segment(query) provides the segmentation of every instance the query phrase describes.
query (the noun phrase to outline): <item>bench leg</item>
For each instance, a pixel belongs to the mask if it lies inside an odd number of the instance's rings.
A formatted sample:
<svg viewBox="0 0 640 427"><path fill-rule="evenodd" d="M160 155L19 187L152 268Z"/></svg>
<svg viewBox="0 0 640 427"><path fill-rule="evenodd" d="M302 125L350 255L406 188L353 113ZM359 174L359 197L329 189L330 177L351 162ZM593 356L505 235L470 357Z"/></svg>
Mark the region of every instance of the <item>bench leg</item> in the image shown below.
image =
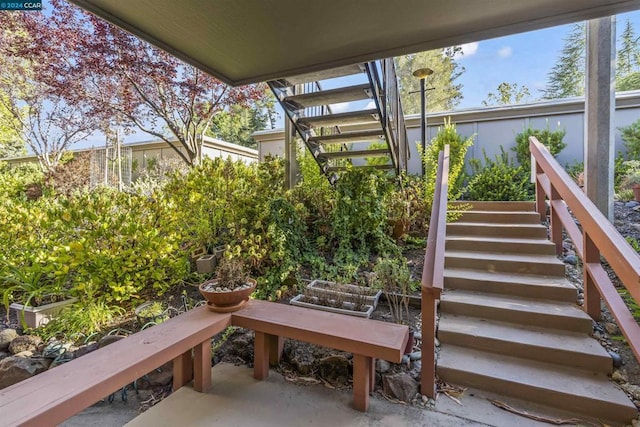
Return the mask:
<svg viewBox="0 0 640 427"><path fill-rule="evenodd" d="M192 351L190 350L180 355L173 360L173 392L185 385L192 380L193 376L193 368Z"/></svg>
<svg viewBox="0 0 640 427"><path fill-rule="evenodd" d="M206 341L198 345L194 349L194 390L198 392L206 392L211 386L211 371L212 367L211 358L211 340L206 340Z"/></svg>
<svg viewBox="0 0 640 427"><path fill-rule="evenodd" d="M371 387L372 377L371 378L372 365L375 366L372 362L372 358L366 356L354 354L353 357L353 407L357 410L364 412L367 412L369 401L369 395Z"/></svg>
<svg viewBox="0 0 640 427"><path fill-rule="evenodd" d="M376 372L375 368L376 364L376 359L372 357L371 361L370 372L370 381L369 379L370 385L370 392L374 392L375 386Z"/></svg>
<svg viewBox="0 0 640 427"><path fill-rule="evenodd" d="M255 336L254 361L254 378L261 380L268 378L269 372L269 365L278 365L282 353L283 341L282 337L277 336L256 331Z"/></svg>

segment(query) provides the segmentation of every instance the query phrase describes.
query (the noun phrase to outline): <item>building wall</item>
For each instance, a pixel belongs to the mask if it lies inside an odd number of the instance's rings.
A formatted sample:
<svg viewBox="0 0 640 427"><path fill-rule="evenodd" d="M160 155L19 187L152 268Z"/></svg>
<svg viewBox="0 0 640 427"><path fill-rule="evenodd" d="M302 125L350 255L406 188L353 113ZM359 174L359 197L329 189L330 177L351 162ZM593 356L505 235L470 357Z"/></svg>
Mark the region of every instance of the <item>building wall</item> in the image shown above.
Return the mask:
<svg viewBox="0 0 640 427"><path fill-rule="evenodd" d="M474 144L468 151L468 158L483 158L483 149L491 159L500 152L501 145L515 161L515 154L511 149L516 145L515 136L529 126L535 129L545 129L548 125L551 130L559 128L567 130L564 140L567 146L558 156L558 161L564 165L584 160L584 101L581 97L574 99L546 101L516 106L506 106L449 112L431 113L427 115L427 141L431 140L438 133L438 127L442 125L445 119L450 117L452 122L456 124L459 133L465 136L475 135ZM615 132L615 152L624 152L624 143L621 138L619 128L627 126L640 118L640 91L621 93L616 98L616 108L614 120ZM411 150L411 156L409 160L409 173L420 174L421 168L417 147L420 142L420 115L411 115L406 117L407 135ZM256 132L253 137L259 142L260 160L267 154L284 155L284 132L280 130ZM351 128L343 127L345 131Z"/></svg>

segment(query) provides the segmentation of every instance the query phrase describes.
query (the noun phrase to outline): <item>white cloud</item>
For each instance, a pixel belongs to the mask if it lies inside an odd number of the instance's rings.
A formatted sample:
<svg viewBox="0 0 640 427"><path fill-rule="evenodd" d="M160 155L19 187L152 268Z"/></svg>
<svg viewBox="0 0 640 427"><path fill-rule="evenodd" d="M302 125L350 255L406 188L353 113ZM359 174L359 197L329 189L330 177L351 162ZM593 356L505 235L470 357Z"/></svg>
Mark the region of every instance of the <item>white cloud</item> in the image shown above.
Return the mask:
<svg viewBox="0 0 640 427"><path fill-rule="evenodd" d="M341 102L343 103L331 104L330 106L333 113L339 113L346 112L349 108L350 103L348 102Z"/></svg>
<svg viewBox="0 0 640 427"><path fill-rule="evenodd" d="M455 59L459 59L471 56L476 54L478 50L479 44L478 42L474 42L470 43L464 44L461 45L461 49L462 49L460 53L456 54Z"/></svg>
<svg viewBox="0 0 640 427"><path fill-rule="evenodd" d="M513 49L509 46L505 46L498 51L498 56L502 58L507 58L511 56L513 52Z"/></svg>

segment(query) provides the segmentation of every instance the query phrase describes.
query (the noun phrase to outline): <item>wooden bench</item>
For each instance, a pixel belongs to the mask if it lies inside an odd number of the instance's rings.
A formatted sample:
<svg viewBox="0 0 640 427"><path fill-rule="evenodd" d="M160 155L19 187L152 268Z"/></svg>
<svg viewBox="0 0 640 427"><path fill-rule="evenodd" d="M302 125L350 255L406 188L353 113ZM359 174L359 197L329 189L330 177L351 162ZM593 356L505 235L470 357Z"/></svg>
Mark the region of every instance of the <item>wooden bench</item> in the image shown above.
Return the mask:
<svg viewBox="0 0 640 427"><path fill-rule="evenodd" d="M0 390L0 426L29 425L37 426L56 425L119 389L168 362L173 361L173 389L180 388L193 379L195 391L205 391L211 386L211 337L231 325L231 315L213 313L203 306L142 331L82 357L4 389Z"/></svg>
<svg viewBox="0 0 640 427"><path fill-rule="evenodd" d="M379 358L400 364L409 335L407 326L302 308L288 305L252 300L245 308L232 314L232 325L255 330L254 377L261 380L268 378L269 364L278 364L282 352L283 338L290 338L353 353L353 405L356 410L366 411L369 403L369 394L373 389L375 377L375 359Z"/></svg>

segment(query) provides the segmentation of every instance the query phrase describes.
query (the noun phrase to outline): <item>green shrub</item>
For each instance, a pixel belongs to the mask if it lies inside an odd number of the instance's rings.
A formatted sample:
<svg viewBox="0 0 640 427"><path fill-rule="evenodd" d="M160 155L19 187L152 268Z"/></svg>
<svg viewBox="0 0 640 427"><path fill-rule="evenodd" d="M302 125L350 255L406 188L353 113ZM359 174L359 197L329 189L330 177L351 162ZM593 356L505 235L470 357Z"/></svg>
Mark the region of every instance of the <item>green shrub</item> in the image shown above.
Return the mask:
<svg viewBox="0 0 640 427"><path fill-rule="evenodd" d="M450 148L448 200L454 200L460 197L462 187L463 171L467 149L473 144L473 136L466 138L462 136L457 132L456 127L450 120L445 120L443 127L440 127L437 135L432 139L430 144L422 155L422 159L425 169L425 198L428 204L429 202L428 211L430 215L432 201L435 193L435 184L437 176L438 160L439 152L448 144Z"/></svg>
<svg viewBox="0 0 640 427"><path fill-rule="evenodd" d="M485 201L517 201L529 199L529 174L524 170L522 166L516 166L508 159L508 155L501 146L501 154L496 156L495 160L489 159L483 149L484 161L484 165L477 159L473 159L471 163L474 174L466 188L468 200Z"/></svg>
<svg viewBox="0 0 640 427"><path fill-rule="evenodd" d="M628 126L620 128L622 138L624 142L627 152L627 158L631 160L640 160L640 119L639 119Z"/></svg>
<svg viewBox="0 0 640 427"><path fill-rule="evenodd" d="M547 128L543 130L529 128L523 129L523 132L516 135L516 146L511 149L517 154L515 155L520 166L522 166L525 171L529 171L531 168L531 153L529 147L529 137L532 136L536 137L540 142L548 148L551 154L555 157L566 147L566 143L562 142L566 132L564 129L558 129L552 132L547 125Z"/></svg>
<svg viewBox="0 0 640 427"><path fill-rule="evenodd" d="M44 176L37 164L26 164L15 166L10 166L6 163L0 162L0 199L14 198L26 200L28 198L28 190L34 186L42 187Z"/></svg>

